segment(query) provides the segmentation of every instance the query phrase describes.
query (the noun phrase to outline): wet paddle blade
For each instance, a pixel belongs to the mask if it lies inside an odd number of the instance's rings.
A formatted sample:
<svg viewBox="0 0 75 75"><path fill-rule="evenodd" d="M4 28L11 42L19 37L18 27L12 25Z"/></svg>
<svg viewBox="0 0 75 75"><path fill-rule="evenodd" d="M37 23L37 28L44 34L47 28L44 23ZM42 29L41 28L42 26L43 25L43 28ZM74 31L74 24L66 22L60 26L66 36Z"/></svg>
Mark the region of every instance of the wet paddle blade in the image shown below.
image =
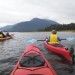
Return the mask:
<svg viewBox="0 0 75 75"><path fill-rule="evenodd" d="M32 39L27 41L29 43L36 43L38 41L36 39Z"/></svg>
<svg viewBox="0 0 75 75"><path fill-rule="evenodd" d="M66 38L66 40L71 41L75 40L75 38L73 37L68 37L70 38Z"/></svg>

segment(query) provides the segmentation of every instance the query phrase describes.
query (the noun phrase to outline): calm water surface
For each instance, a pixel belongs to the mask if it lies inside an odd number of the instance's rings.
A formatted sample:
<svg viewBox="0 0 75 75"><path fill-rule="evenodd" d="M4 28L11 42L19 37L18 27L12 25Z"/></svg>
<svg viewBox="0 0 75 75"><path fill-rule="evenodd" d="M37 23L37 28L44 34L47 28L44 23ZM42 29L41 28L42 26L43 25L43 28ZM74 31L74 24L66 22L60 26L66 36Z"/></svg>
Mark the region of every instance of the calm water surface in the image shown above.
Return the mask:
<svg viewBox="0 0 75 75"><path fill-rule="evenodd" d="M45 39L46 35L48 37L50 33L51 32L27 32L23 33L17 32L12 33L14 34L14 38L9 40L3 41L5 42L0 42L0 75L10 75L10 73L18 60L21 55L24 51L25 49L29 44L28 42L27 44L27 40L35 38L33 39ZM40 41L36 43L45 56L48 60L50 64L51 64L55 71L56 71L57 75L75 75L75 70L74 71L73 73L70 73L71 68L66 60L62 60L64 59L59 56L50 52L49 53L45 47L44 48L43 41L40 42ZM59 37L62 38L75 37L75 32L58 32ZM75 49L75 40L68 42L70 41L64 40L60 42L66 46L66 47L70 48L71 44L72 46L73 44ZM75 65L74 68L75 69Z"/></svg>

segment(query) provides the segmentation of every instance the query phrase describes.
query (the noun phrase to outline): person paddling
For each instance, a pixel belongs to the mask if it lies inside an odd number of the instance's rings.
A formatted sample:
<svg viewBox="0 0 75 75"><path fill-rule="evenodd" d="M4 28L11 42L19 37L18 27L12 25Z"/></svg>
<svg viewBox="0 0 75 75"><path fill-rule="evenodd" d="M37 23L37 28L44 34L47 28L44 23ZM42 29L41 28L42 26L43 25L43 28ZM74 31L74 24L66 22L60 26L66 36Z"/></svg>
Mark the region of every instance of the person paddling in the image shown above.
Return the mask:
<svg viewBox="0 0 75 75"><path fill-rule="evenodd" d="M8 33L7 31L6 36L10 36L9 31Z"/></svg>
<svg viewBox="0 0 75 75"><path fill-rule="evenodd" d="M52 45L56 44L60 44L61 39L58 37L57 32L56 30L52 30L52 32L49 37L47 41L49 43L47 44L52 44Z"/></svg>
<svg viewBox="0 0 75 75"><path fill-rule="evenodd" d="M3 32L4 31L0 31L0 38L5 38L6 37Z"/></svg>

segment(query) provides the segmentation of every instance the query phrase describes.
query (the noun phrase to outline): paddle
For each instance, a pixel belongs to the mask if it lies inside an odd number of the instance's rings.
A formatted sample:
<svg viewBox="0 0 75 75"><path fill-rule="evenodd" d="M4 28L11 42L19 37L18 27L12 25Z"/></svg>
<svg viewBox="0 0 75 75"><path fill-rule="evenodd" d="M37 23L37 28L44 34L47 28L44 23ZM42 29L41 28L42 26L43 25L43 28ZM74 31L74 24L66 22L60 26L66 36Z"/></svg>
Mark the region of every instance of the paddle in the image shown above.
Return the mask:
<svg viewBox="0 0 75 75"><path fill-rule="evenodd" d="M74 57L75 59L74 50L74 45L71 45L70 50L70 55L72 58L71 59L72 61L70 67L71 65L71 72L70 70L71 74L74 70L74 67L73 66L75 63Z"/></svg>
<svg viewBox="0 0 75 75"><path fill-rule="evenodd" d="M71 45L70 50L70 54L72 58L72 65L74 65L75 64L74 57L75 59L74 50L74 45Z"/></svg>
<svg viewBox="0 0 75 75"><path fill-rule="evenodd" d="M70 37L69 38L63 39L60 40L66 40L71 41L75 39L75 38L71 37L73 38ZM36 40L39 41L46 41L44 40Z"/></svg>
<svg viewBox="0 0 75 75"><path fill-rule="evenodd" d="M38 41L35 39L30 39L26 42L31 43L36 43Z"/></svg>
<svg viewBox="0 0 75 75"><path fill-rule="evenodd" d="M71 45L70 50L70 54L72 58L72 65L74 65L75 63L74 57L75 59L74 50L74 45ZM71 41L75 40L75 38L73 37L69 37L65 39L60 39L62 40L66 40Z"/></svg>
<svg viewBox="0 0 75 75"><path fill-rule="evenodd" d="M36 43L37 41L45 41L46 39L42 40L42 39L29 39L27 42ZM69 37L65 39L61 39L62 40L72 41L75 40L75 38L74 37ZM48 39L48 38L47 38Z"/></svg>
<svg viewBox="0 0 75 75"><path fill-rule="evenodd" d="M36 40L39 41L46 41L44 40Z"/></svg>
<svg viewBox="0 0 75 75"><path fill-rule="evenodd" d="M69 37L67 38L66 39L66 40L71 41L75 40L75 38L73 37Z"/></svg>

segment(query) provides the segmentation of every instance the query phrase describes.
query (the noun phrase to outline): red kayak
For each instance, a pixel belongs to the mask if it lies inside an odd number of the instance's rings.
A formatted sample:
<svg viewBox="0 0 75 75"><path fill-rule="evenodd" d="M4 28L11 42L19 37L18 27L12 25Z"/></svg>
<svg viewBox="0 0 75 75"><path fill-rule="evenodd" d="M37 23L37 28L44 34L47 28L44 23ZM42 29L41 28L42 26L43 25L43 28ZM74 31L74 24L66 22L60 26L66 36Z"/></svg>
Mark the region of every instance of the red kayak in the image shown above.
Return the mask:
<svg viewBox="0 0 75 75"><path fill-rule="evenodd" d="M44 44L45 46L48 50L61 55L65 57L68 61L72 61L71 60L70 50L69 50L64 46L59 46L61 45L57 46L55 46L48 44L45 40Z"/></svg>
<svg viewBox="0 0 75 75"><path fill-rule="evenodd" d="M15 67L11 73L10 75L57 75L53 68L51 66L48 62L44 56L35 44L31 44L33 45L28 46L25 51L22 55L19 60L15 66Z"/></svg>

